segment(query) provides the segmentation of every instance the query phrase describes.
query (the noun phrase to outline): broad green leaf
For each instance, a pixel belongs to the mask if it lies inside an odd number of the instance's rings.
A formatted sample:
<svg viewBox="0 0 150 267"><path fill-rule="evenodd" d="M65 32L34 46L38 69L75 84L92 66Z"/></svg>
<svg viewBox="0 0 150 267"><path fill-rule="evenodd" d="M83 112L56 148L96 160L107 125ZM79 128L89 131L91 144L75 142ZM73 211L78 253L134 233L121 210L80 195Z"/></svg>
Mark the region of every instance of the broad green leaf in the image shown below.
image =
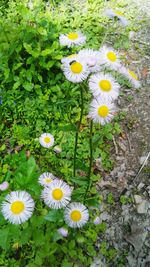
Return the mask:
<svg viewBox="0 0 150 267"><path fill-rule="evenodd" d="M46 49L41 52L41 56L44 56L51 55L52 51L52 50L48 48Z"/></svg>
<svg viewBox="0 0 150 267"><path fill-rule="evenodd" d="M52 222L62 222L63 220L63 211L56 210L52 210L50 211L49 212L45 217L44 216L45 220Z"/></svg>
<svg viewBox="0 0 150 267"><path fill-rule="evenodd" d="M33 89L34 85L33 84L29 82L25 82L23 85L24 89L28 91L31 91Z"/></svg>
<svg viewBox="0 0 150 267"><path fill-rule="evenodd" d="M0 247L2 247L4 249L9 248L7 247L8 245L9 231L9 227L5 227L7 228L1 228L0 231Z"/></svg>

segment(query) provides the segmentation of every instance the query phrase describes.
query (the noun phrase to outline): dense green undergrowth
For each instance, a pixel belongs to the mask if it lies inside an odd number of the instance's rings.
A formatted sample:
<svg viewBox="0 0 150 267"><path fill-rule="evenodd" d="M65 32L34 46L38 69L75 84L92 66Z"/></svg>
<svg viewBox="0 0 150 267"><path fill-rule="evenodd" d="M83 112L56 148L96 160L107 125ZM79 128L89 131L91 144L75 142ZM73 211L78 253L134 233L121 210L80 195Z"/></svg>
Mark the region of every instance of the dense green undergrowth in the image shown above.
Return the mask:
<svg viewBox="0 0 150 267"><path fill-rule="evenodd" d="M74 29L81 29L87 35L87 46L97 50L103 42L111 40L115 48L124 50L129 48L130 44L127 34L133 25L125 29L120 27L120 36L114 34L118 29L116 24L112 24L109 19L101 15L104 8L104 1L88 1L88 9L81 10L79 7L67 4L67 1L53 1L46 7L43 0L31 10L27 7L25 1L9 1L9 5L4 0L1 5L0 32L0 76L1 86L0 90L1 100L0 110L1 122L0 128L1 136L1 142L0 146L1 158L0 182L8 181L10 185L9 190L27 190L32 196L36 202L36 210L30 221L18 226L8 224L0 214L0 266L22 267L55 266L69 267L90 266L94 256L98 254L100 249L96 247L96 242L99 235L103 236L106 229L106 224L102 223L96 226L91 223L80 230L71 230L66 240L56 230L64 225L61 211L49 210L39 200L41 188L36 181L42 172L48 171L53 173L75 187L73 198L83 202L90 207L90 213L92 220L96 216L101 201L101 197L94 184L102 177L93 166L91 178L93 183L88 198L84 199L86 187L86 176L89 164L89 147L88 143L89 131L89 122L86 116L91 95L84 88L84 115L80 131L76 167L79 173L75 179L72 174L74 138L80 114L80 85L74 85L65 79L61 70L60 60L64 56L79 49L68 49L61 47L58 40L60 33L64 33ZM101 157L104 170L109 172L113 167L114 163L111 158L111 154L113 135L118 136L121 132L119 124L122 115L118 115L112 124L108 124L104 126L96 126L93 135L93 159ZM38 139L43 132L51 132L55 137L55 145L59 145L62 149L61 153L57 154L52 150L46 150L40 146ZM116 256L116 250L103 243L100 251L107 257L108 267ZM6 192L1 192L0 201L4 199ZM123 78L119 83L129 86ZM133 16L129 14L129 18Z"/></svg>

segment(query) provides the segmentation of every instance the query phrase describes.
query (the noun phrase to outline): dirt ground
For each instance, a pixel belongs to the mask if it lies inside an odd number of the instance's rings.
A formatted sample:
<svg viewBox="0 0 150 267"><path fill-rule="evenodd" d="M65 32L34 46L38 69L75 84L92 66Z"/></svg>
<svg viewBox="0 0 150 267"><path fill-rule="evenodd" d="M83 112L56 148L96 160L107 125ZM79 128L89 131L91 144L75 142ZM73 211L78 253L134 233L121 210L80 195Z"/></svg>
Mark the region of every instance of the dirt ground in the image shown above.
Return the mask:
<svg viewBox="0 0 150 267"><path fill-rule="evenodd" d="M100 217L101 221L105 221L107 225L107 230L105 234L100 237L97 247L101 249L101 242L105 240L108 244L117 250L117 255L115 261L107 265L105 258L101 253L99 259L96 259L92 266L102 267L109 266L116 267L120 266L133 267L150 267L150 237L149 239L150 225L149 221L150 215L150 155L150 66L150 25L148 15L148 11L149 1L136 1L139 9L139 20L143 21L141 29L137 32L131 32L132 49L128 50L127 57L128 61L131 62L130 66L139 76L142 85L140 89L123 89L124 96L118 100L118 107L127 114L122 124L123 134L119 139L113 140L114 146L112 158L116 161L115 167L110 174L105 175L103 179L98 186L104 201L100 208L101 213ZM115 197L115 201L113 205L108 204L108 195L111 191ZM121 197L125 197L127 201L120 202ZM129 1L132 5L135 1Z"/></svg>

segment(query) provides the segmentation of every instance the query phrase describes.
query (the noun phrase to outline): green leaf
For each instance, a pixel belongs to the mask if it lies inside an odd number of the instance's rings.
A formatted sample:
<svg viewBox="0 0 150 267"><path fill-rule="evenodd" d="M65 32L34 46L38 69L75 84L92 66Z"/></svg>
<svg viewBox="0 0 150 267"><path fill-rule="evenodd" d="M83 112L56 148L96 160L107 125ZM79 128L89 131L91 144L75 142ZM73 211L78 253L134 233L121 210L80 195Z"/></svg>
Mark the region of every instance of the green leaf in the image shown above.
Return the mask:
<svg viewBox="0 0 150 267"><path fill-rule="evenodd" d="M37 29L40 34L46 36L47 34L46 28L45 30L43 27L40 27Z"/></svg>
<svg viewBox="0 0 150 267"><path fill-rule="evenodd" d="M86 204L89 206L93 206L97 208L101 207L100 206L100 199L96 197L97 198L93 198L86 200Z"/></svg>
<svg viewBox="0 0 150 267"><path fill-rule="evenodd" d="M27 162L27 176L31 178L31 177L33 173L34 172L35 172L37 167L36 164L35 159L32 157L30 157Z"/></svg>
<svg viewBox="0 0 150 267"><path fill-rule="evenodd" d="M62 222L63 220L63 211L56 210L53 210L49 211L49 213L43 218L46 220L52 222Z"/></svg>
<svg viewBox="0 0 150 267"><path fill-rule="evenodd" d="M41 56L44 56L51 55L52 51L53 50L46 48L48 49L46 49L41 52Z"/></svg>
<svg viewBox="0 0 150 267"><path fill-rule="evenodd" d="M55 233L54 231L53 238L54 243L55 242L61 239L63 239L63 237L56 231Z"/></svg>
<svg viewBox="0 0 150 267"><path fill-rule="evenodd" d="M28 91L31 91L33 89L34 85L34 84L27 82L26 81L23 85L24 89Z"/></svg>
<svg viewBox="0 0 150 267"><path fill-rule="evenodd" d="M66 132L71 131L75 132L77 130L75 125L71 124L70 124L63 126L59 126L58 129L59 131L63 131Z"/></svg>
<svg viewBox="0 0 150 267"><path fill-rule="evenodd" d="M22 63L17 63L19 64L15 64L13 67L13 70L17 70L19 68L24 64Z"/></svg>
<svg viewBox="0 0 150 267"><path fill-rule="evenodd" d="M8 248L8 243L9 231L9 227L4 228L0 229L0 246L4 249Z"/></svg>
<svg viewBox="0 0 150 267"><path fill-rule="evenodd" d="M0 147L0 151L4 151L6 147L6 145L4 144Z"/></svg>
<svg viewBox="0 0 150 267"><path fill-rule="evenodd" d="M83 162L85 161L77 159L76 162L76 168L83 171L87 172L88 170L88 166Z"/></svg>
<svg viewBox="0 0 150 267"><path fill-rule="evenodd" d="M18 81L14 83L13 88L14 90L18 88L21 84L21 81Z"/></svg>
<svg viewBox="0 0 150 267"><path fill-rule="evenodd" d="M73 177L69 179L74 183L82 186L87 185L88 181L87 182L87 177L75 177L77 178L75 178Z"/></svg>
<svg viewBox="0 0 150 267"><path fill-rule="evenodd" d="M27 52L32 55L32 48L30 44L24 43L23 44L23 45Z"/></svg>
<svg viewBox="0 0 150 267"><path fill-rule="evenodd" d="M72 267L73 265L74 264L67 262L63 262L65 263L62 263L61 267Z"/></svg>

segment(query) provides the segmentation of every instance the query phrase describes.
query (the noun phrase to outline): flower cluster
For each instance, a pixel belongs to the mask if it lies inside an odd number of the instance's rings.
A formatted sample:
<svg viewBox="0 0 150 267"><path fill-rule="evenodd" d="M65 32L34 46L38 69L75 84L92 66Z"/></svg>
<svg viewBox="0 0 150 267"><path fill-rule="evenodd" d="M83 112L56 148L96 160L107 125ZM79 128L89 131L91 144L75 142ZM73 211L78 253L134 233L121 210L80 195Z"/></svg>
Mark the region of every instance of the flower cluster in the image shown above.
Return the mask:
<svg viewBox="0 0 150 267"><path fill-rule="evenodd" d="M107 73L107 69L109 69L117 71L128 79L136 89L141 85L135 73L122 65L118 52L112 48L104 45L97 52L92 49L82 49L76 54L72 54L62 59L62 69L66 78L73 83L80 83L84 81L89 77L88 83L89 89L94 98L91 103L88 117L96 123L104 125L112 120L117 110L114 102L119 96L120 87L112 75ZM64 209L64 220L67 225L72 228L79 228L85 225L89 219L89 213L87 208L84 204L77 202L71 202L71 197L73 188L64 181L58 178L50 172L45 172L39 176L38 182L43 188L41 195L41 198L50 209ZM1 210L4 217L11 223L16 224L20 224L28 220L32 216L35 205L34 201L28 192L24 191L13 191L7 195L2 203ZM59 39L61 44L70 47L84 44L87 38L80 32L71 32L64 35L62 34ZM49 133L43 133L39 138L39 142L44 148L48 149L54 145L54 136ZM66 228L62 227L58 229L58 233L64 237L67 237L68 231ZM0 190L4 191L8 189L9 185L7 182L3 182L0 186ZM61 153L61 148L58 146L54 146L54 153ZM101 222L100 218L96 217L93 222L96 225Z"/></svg>
<svg viewBox="0 0 150 267"><path fill-rule="evenodd" d="M96 123L103 125L111 121L115 114L117 110L115 104L112 102L117 99L119 95L120 86L115 80L112 75L106 73L107 69L117 71L128 79L135 88L139 88L140 84L136 75L133 71L126 69L121 63L119 54L111 47L104 45L97 52L92 49L82 49L76 54L69 55L68 57L62 58L62 69L66 79L74 83L81 83L89 77L89 88L94 98L90 105L89 117ZM61 34L60 39L60 44L65 45L69 47L84 44L87 37L83 38L83 34L76 32L72 32L66 35Z"/></svg>
<svg viewBox="0 0 150 267"><path fill-rule="evenodd" d="M89 217L87 208L82 204L81 203L73 202L69 204L71 200L72 188L65 182L55 177L54 179L51 173L45 173L41 175L38 182L44 186L44 188L41 196L45 204L50 208L54 209L58 209L65 208L64 215L65 222L71 227L74 228L81 227L87 222ZM44 181L47 181L48 178L48 183Z"/></svg>
<svg viewBox="0 0 150 267"><path fill-rule="evenodd" d="M69 203L71 200L72 188L65 182L59 179L49 172L46 172L40 175L38 182L44 187L42 191L41 197L47 206L52 209L58 209L65 208L64 213L64 219L66 223L69 226L73 228L79 228L86 224L89 218L88 210L83 204L76 202ZM31 217L34 210L35 205L33 200L29 193L25 191L13 191L5 197L5 199L2 203L2 208L1 210L4 217L11 223L16 224L20 224L26 221ZM62 230L63 228L57 230L63 236L67 236L67 232Z"/></svg>

